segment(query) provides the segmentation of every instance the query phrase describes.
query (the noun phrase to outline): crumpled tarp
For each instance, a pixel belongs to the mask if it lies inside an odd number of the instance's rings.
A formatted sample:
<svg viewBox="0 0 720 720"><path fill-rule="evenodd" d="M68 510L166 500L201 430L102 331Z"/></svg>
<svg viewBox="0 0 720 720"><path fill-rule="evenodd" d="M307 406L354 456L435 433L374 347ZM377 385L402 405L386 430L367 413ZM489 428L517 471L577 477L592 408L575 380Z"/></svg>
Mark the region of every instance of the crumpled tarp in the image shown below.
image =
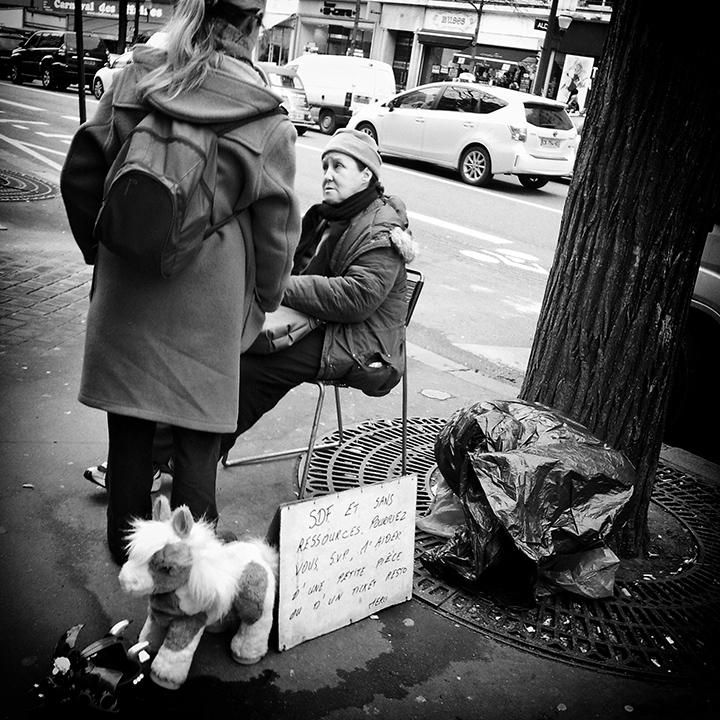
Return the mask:
<svg viewBox="0 0 720 720"><path fill-rule="evenodd" d="M542 580L558 587L594 597L611 595L617 558L604 544L604 540L624 523L635 480L635 470L625 456L591 435L586 428L544 406L519 400L478 402L458 410L439 433L435 445L435 456L442 476L463 507L466 524L434 533L449 538L443 546L424 553L420 560L432 570L449 570L472 582L513 555L509 548L517 549L537 566ZM420 529L441 525L432 506L428 517L419 522ZM603 570L601 580L586 582L586 575L598 573L600 562ZM451 504L445 496L442 501L446 516L458 520L458 513L446 514Z"/></svg>

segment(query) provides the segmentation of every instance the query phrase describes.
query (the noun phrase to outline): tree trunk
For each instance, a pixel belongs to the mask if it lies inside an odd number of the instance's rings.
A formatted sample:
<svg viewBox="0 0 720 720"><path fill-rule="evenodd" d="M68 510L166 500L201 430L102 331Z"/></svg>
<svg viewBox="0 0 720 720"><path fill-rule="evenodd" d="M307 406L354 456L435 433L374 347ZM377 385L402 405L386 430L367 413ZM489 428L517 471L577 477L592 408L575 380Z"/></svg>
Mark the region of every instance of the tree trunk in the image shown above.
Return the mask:
<svg viewBox="0 0 720 720"><path fill-rule="evenodd" d="M575 170L564 211L556 253L545 294L521 398L546 404L572 417L610 445L624 452L638 471L630 518L617 547L624 556L643 555L648 543L647 514L660 450L671 377L720 180L718 44L711 36L712 21L697 14L673 11L642 0L616 2L601 67L595 82Z"/></svg>

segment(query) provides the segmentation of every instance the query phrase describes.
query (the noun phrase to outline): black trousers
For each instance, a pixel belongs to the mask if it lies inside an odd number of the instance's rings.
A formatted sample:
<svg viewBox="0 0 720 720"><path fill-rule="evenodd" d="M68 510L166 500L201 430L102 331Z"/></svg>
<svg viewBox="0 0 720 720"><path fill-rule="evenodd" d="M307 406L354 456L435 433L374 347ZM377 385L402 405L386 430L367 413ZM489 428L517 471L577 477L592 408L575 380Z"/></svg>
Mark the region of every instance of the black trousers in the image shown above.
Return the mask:
<svg viewBox="0 0 720 720"><path fill-rule="evenodd" d="M238 424L235 433L223 435L221 442L221 454L226 454L234 445L238 436L245 432L270 410L292 389L303 383L315 380L319 370L324 340L325 329L321 325L289 348L277 353L266 355L242 354L240 361L240 395Z"/></svg>
<svg viewBox="0 0 720 720"><path fill-rule="evenodd" d="M153 450L156 422L138 418L108 413L109 448L106 481L108 495L107 524L108 545L116 560L123 563L126 558L125 545L125 533L130 529L132 518L150 518L152 509L151 490L153 474ZM171 507L187 505L195 518L203 517L212 522L217 521L218 515L216 500L216 475L221 435L171 425L174 469L171 497Z"/></svg>

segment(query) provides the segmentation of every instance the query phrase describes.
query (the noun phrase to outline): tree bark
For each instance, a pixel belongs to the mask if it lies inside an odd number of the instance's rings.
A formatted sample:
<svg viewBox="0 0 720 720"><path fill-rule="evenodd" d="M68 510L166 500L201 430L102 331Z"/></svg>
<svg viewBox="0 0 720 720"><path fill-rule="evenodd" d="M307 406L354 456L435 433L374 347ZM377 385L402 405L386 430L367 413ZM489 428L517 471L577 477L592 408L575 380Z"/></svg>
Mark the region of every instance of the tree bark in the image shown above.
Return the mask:
<svg viewBox="0 0 720 720"><path fill-rule="evenodd" d="M630 517L617 548L625 556L643 555L648 545L647 515L661 444L671 376L720 182L720 140L719 125L720 83L717 79L720 56L709 19L641 0L616 2L600 69L593 86L589 110L561 225L556 253L545 294L521 397L551 406L583 424L598 437L626 454L638 472Z"/></svg>

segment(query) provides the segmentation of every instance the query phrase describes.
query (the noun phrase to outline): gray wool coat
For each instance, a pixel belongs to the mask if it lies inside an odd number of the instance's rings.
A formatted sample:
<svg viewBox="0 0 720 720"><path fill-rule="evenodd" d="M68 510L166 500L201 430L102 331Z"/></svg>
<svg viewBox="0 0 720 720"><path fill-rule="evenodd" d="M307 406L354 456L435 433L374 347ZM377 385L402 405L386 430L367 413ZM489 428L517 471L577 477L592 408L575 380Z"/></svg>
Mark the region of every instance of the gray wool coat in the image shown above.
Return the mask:
<svg viewBox="0 0 720 720"><path fill-rule="evenodd" d="M266 312L277 309L287 285L300 225L300 215L294 190L296 132L285 116L274 115L244 125L219 138L217 188L212 219L214 225L240 207L247 210L207 239L192 264L176 276L166 279L141 272L96 243L92 230L102 199L104 177L126 136L150 108L140 102L135 89L137 78L159 64L162 51L139 45L134 52L134 61L103 97L93 118L81 126L73 140L61 177L61 188L71 229L87 263L95 265L79 399L84 404L110 412L157 421L208 432L232 432L237 426L239 387L239 356L258 334ZM158 94L150 97L152 105L177 118L199 123L222 124L277 108L281 99L264 86L252 67L226 56L221 67L210 73L199 89L172 99Z"/></svg>

